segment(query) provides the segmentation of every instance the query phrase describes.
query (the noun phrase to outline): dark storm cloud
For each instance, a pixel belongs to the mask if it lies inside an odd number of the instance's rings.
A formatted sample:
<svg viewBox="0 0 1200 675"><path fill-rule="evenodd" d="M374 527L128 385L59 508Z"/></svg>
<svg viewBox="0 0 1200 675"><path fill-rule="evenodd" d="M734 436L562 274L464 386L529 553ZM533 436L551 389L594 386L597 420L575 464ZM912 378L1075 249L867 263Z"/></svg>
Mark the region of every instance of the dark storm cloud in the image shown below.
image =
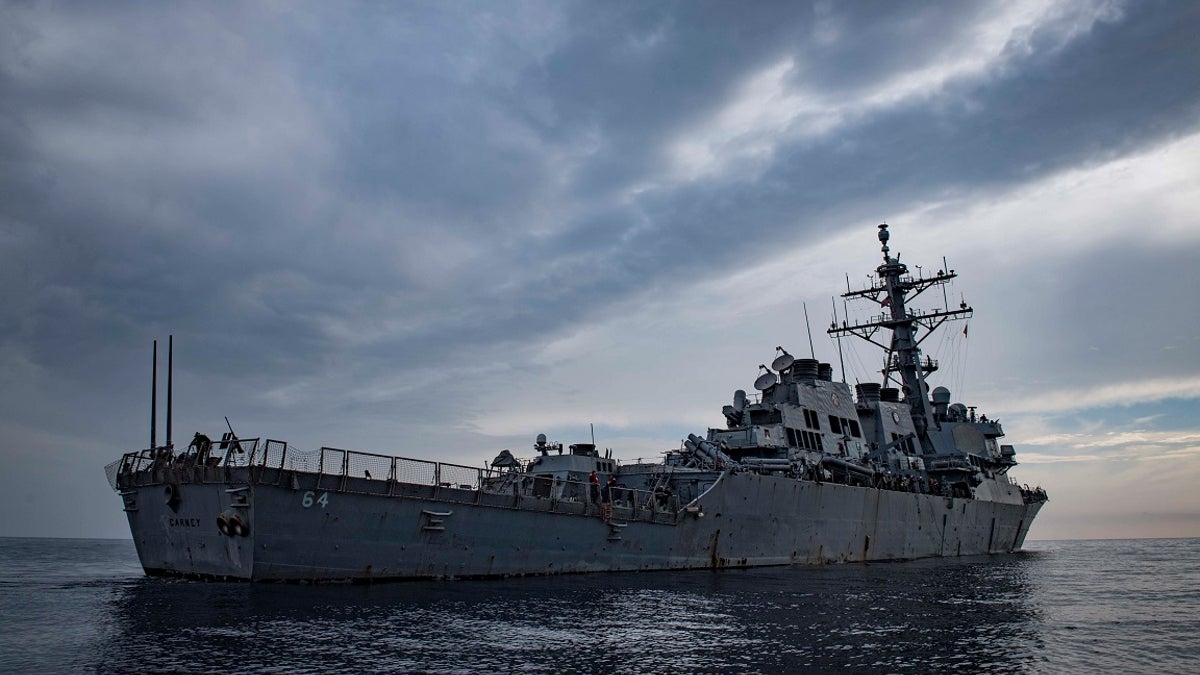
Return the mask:
<svg viewBox="0 0 1200 675"><path fill-rule="evenodd" d="M5 261L1 337L4 358L97 392L141 358L146 340L173 331L187 338L187 364L203 364L204 377L239 377L257 386L280 377L358 381L454 361L464 352L499 354L556 332L644 289L738 266L769 250L827 233L832 217L879 218L934 195L1011 185L1150 145L1196 128L1196 9L1184 4L1133 3L1107 14L1073 39L1063 40L1061 27L1030 27L1001 68L957 80L895 105L855 112L832 134L783 139L760 171L670 179L664 143L715 115L752 74L788 58L795 62L784 83L837 99L866 98L898 73L954 56L974 25L996 13L988 4L917 8L888 4L520 5L504 12L439 4L356 8L86 7L8 6L0 71L0 241Z"/></svg>
<svg viewBox="0 0 1200 675"><path fill-rule="evenodd" d="M836 136L783 148L759 180L748 184L739 176L650 191L613 216L576 220L562 236L543 242L542 256L585 249L596 255L589 263L626 276L606 281L619 293L701 261L711 267L739 263L766 240L791 239L821 225L822 215L851 203L889 203L892 209L939 194L987 185L1001 188L1082 163L1098 162L1195 127L1197 89L1179 84L1195 77L1198 62L1186 36L1196 17L1171 16L1162 5L1129 7L1121 20L1098 21L1088 36L1061 48L1033 30L1022 53L1002 73L949 86L937 108L918 100L869 115ZM978 8L960 15L930 17L864 12L865 17L838 17L843 32L852 36L829 48L790 48L811 26L811 20L773 22L769 16L739 16L739 24L754 25L761 40L738 41L739 31L718 34L704 43L682 15L662 23L662 46L640 60L628 55L626 42L586 34L550 55L545 88L562 120L559 126L596 124L606 143L573 183L578 196L611 195L664 169L655 139L712 109L746 72L789 54L807 66L797 75L820 87L869 94L871 86L930 51L939 40L915 39L918 29L928 36L955 32L954 22L979 18ZM1147 35L1157 35L1167 49L1146 49ZM1174 77L1147 77L1167 70ZM620 237L621 246L603 245Z"/></svg>

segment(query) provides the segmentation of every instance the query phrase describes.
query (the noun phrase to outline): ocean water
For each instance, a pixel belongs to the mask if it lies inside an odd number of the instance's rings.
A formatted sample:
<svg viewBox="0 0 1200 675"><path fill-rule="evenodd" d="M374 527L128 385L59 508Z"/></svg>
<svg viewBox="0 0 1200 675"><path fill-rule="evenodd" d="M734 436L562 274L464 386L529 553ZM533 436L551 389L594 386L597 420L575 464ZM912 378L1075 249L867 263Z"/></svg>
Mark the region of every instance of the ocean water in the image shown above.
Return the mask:
<svg viewBox="0 0 1200 675"><path fill-rule="evenodd" d="M583 575L502 580L319 586L187 582L144 578L130 540L0 539L0 670L7 672L214 672L646 673L943 672L1200 672L1200 539L1032 542L1019 554L905 562L743 570Z"/></svg>

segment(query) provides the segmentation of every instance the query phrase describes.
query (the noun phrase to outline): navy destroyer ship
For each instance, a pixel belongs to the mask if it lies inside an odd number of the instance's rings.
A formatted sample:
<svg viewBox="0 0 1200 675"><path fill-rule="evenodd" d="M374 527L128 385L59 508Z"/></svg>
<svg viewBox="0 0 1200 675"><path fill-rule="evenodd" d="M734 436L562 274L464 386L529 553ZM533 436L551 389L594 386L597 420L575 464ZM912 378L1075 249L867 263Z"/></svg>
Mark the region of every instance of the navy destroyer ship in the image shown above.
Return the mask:
<svg viewBox="0 0 1200 675"><path fill-rule="evenodd" d="M968 305L919 311L911 300L957 277L951 269L913 276L888 247L888 225L878 226L883 258L866 288L843 293L845 301L867 301L880 312L861 324L835 318L827 333L836 338L863 338L884 350L881 382L850 384L834 381L831 365L793 356L779 346L771 365L761 364L752 395L738 389L722 411L724 425L684 439L658 461L623 463L591 443L561 444L539 435L527 460L505 450L483 468L328 447L305 453L280 440L237 437L230 426L217 441L197 433L188 449L177 451L171 440L170 366L167 393L167 443L158 446L155 439L156 395L152 395L151 447L126 454L105 469L121 500L146 574L221 580L282 581L364 581L732 567L891 560L1018 551L1047 494L1017 483L1008 473L1017 463L999 422L953 400L949 390L926 383L939 364L921 354L921 342L945 322L970 317Z"/></svg>

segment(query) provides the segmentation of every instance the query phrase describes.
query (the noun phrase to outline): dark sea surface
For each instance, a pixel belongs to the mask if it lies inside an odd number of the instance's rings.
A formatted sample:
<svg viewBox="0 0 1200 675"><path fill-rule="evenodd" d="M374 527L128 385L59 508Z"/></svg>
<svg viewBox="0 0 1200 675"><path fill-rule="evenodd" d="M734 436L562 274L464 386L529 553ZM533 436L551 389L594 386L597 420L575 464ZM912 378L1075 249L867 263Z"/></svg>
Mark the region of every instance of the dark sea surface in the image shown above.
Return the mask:
<svg viewBox="0 0 1200 675"><path fill-rule="evenodd" d="M607 574L501 580L318 586L187 582L144 578L130 540L0 539L0 670L11 672L477 672L772 673L843 670L854 672L1200 672L1200 539L1030 542L1020 554L906 562L744 570Z"/></svg>

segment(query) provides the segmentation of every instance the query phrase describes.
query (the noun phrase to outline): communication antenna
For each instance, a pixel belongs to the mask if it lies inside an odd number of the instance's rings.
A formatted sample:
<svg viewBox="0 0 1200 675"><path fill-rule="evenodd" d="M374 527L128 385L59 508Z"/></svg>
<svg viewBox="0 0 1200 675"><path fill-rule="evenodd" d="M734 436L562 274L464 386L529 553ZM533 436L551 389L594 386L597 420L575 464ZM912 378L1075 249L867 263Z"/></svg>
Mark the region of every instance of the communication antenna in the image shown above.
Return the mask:
<svg viewBox="0 0 1200 675"><path fill-rule="evenodd" d="M157 340L153 340L153 345L152 368L152 390L151 423L150 427L151 437L151 443L150 448L153 449L157 447L156 425L157 409Z"/></svg>
<svg viewBox="0 0 1200 675"><path fill-rule="evenodd" d="M168 371L167 394L166 433L166 446L173 449L172 434L172 401L173 379L173 335L169 335L168 352Z"/></svg>
<svg viewBox="0 0 1200 675"><path fill-rule="evenodd" d="M807 333L810 346L810 357L815 359L815 350L813 346L812 336L807 311L806 302L802 304L804 312Z"/></svg>
<svg viewBox="0 0 1200 675"><path fill-rule="evenodd" d="M948 310L949 308L946 285L942 285L944 303L943 308L944 310ZM939 272L939 276L943 276L948 273L949 269L947 260L945 256L943 256L943 270Z"/></svg>
<svg viewBox="0 0 1200 675"><path fill-rule="evenodd" d="M780 346L777 346L777 351L782 352L781 354L774 359L771 365L771 369L777 371L781 372L792 366L794 362L795 358Z"/></svg>
<svg viewBox="0 0 1200 675"><path fill-rule="evenodd" d="M769 369L765 364L760 364L760 369L766 371L760 375L759 375L754 384L755 390L764 391L776 385L778 381L776 374Z"/></svg>
<svg viewBox="0 0 1200 675"><path fill-rule="evenodd" d="M839 360L842 376L842 382L846 384L846 377L842 347L841 338L840 333L836 338L838 348ZM836 301L831 295L831 304L834 316L833 327L836 328L837 324Z"/></svg>

